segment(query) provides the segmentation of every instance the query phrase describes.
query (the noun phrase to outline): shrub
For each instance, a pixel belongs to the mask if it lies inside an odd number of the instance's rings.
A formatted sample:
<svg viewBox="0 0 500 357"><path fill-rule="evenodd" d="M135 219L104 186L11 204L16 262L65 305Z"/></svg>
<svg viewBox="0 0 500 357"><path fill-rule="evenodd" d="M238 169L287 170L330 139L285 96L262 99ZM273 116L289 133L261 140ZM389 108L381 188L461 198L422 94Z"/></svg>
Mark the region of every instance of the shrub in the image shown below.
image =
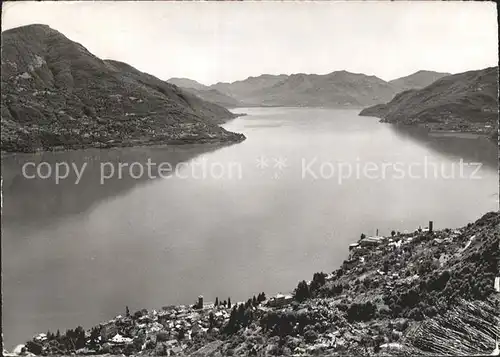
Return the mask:
<svg viewBox="0 0 500 357"><path fill-rule="evenodd" d="M308 329L304 334L304 339L306 343L312 343L318 338L318 334L312 329Z"/></svg>
<svg viewBox="0 0 500 357"><path fill-rule="evenodd" d="M414 308L409 312L408 317L417 321L421 321L423 319L423 315L421 310L418 308Z"/></svg>
<svg viewBox="0 0 500 357"><path fill-rule="evenodd" d="M168 334L165 332L158 332L158 334L156 336L157 342L164 342L168 340Z"/></svg>
<svg viewBox="0 0 500 357"><path fill-rule="evenodd" d="M348 308L347 313L347 318L349 322L360 321L368 321L372 319L375 315L376 311L376 306L370 302L363 303L354 303Z"/></svg>
<svg viewBox="0 0 500 357"><path fill-rule="evenodd" d="M32 341L28 341L26 344L26 347L28 351L36 355L40 355L42 352L42 346L39 344Z"/></svg>

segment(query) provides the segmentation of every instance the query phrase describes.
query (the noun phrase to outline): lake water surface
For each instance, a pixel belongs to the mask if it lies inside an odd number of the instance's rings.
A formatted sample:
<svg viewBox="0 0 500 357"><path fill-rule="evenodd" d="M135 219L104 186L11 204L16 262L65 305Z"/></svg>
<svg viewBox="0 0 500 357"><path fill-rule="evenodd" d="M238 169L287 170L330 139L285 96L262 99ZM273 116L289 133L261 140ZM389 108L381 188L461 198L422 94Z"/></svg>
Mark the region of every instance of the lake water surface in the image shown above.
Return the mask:
<svg viewBox="0 0 500 357"><path fill-rule="evenodd" d="M3 197L2 261L3 265L3 333L7 349L24 342L37 332L93 325L123 313L127 304L131 311L143 308L160 308L165 305L193 303L200 293L208 300L221 299L244 300L262 291L268 294L291 291L299 280L311 278L314 272L335 270L347 256L349 243L356 241L361 234L388 234L393 230L412 230L433 220L436 228L461 226L498 207L497 146L488 140L451 137L432 137L423 131L379 123L377 118L357 116L358 111L297 108L250 108L237 110L250 114L227 123L225 128L246 134L247 141L229 146L151 147L79 151L6 156L2 159ZM116 168L119 163L145 163L149 159L154 163L168 162L180 169L168 178L133 178L126 169L121 178L115 176L100 184L101 164L108 162ZM87 165L77 185L74 174L56 184L53 179L25 179L21 170L23 163L39 162ZM201 173L190 166L175 166L178 162L205 163ZM459 166L460 158L465 163L478 163ZM380 167L385 163L385 177ZM429 169L424 176L424 162Z"/></svg>

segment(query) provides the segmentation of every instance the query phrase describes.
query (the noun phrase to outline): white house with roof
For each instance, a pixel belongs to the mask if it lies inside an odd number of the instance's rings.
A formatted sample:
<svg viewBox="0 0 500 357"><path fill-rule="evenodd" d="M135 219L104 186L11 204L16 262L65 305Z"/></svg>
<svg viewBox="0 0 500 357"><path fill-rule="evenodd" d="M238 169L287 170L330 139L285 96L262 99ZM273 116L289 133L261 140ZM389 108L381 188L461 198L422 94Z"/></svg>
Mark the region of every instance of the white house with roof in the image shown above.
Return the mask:
<svg viewBox="0 0 500 357"><path fill-rule="evenodd" d="M266 303L270 306L277 307L286 305L292 302L293 298L293 296L288 294L286 295L279 293L275 296L270 298L268 302Z"/></svg>
<svg viewBox="0 0 500 357"><path fill-rule="evenodd" d="M116 334L110 341L111 343L116 344L125 344L132 343L133 339L126 337L123 336L119 334Z"/></svg>
<svg viewBox="0 0 500 357"><path fill-rule="evenodd" d="M383 242L385 239L385 237L381 236L370 236L360 240L359 243L362 246L376 246Z"/></svg>

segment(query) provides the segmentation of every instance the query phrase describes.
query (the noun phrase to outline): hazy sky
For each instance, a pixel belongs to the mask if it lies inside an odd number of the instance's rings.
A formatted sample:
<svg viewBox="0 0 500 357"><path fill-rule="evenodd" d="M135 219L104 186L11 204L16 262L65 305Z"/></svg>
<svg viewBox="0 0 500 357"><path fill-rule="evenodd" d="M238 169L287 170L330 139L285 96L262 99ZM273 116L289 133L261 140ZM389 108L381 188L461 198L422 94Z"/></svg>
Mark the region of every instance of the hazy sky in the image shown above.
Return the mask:
<svg viewBox="0 0 500 357"><path fill-rule="evenodd" d="M219 81L233 81L265 73L327 73L337 70L345 70L373 75L389 80L424 69L455 73L498 65L496 4L480 2L204 2L43 2L3 3L2 30L33 23L47 24L85 46L89 51L102 58L120 60L165 80L171 77L187 77L209 85Z"/></svg>

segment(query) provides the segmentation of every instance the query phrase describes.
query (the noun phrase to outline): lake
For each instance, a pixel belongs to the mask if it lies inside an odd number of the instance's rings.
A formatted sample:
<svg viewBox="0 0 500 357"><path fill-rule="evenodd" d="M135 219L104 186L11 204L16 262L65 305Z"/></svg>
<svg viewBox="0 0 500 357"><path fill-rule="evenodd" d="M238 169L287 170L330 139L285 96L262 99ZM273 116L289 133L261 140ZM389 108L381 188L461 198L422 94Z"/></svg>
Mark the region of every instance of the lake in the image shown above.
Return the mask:
<svg viewBox="0 0 500 357"><path fill-rule="evenodd" d="M231 297L232 301L242 301L264 290L267 295L294 290L299 280L310 280L314 272L333 272L348 256L348 244L357 241L361 233L389 235L391 231L412 231L432 220L436 228L463 226L489 211L498 210L498 158L496 145L489 140L454 137L432 137L424 130L379 123L377 118L357 116L358 110L343 110L304 108L239 108L237 112L249 114L224 124L228 130L245 133L247 141L227 146L149 147L10 155L2 159L3 191L3 224L2 247L3 277L3 330L6 348L25 342L35 333L82 326L86 328L124 313L127 305L131 311L174 304L192 304L201 293L207 301ZM64 163L82 171L77 184L78 175L74 173L56 183L53 175L45 179L23 177L22 168L25 163L27 175L36 177L36 167L44 177L57 166L64 175ZM148 159L158 167L164 162L162 176L156 167L151 175L142 175Z"/></svg>

